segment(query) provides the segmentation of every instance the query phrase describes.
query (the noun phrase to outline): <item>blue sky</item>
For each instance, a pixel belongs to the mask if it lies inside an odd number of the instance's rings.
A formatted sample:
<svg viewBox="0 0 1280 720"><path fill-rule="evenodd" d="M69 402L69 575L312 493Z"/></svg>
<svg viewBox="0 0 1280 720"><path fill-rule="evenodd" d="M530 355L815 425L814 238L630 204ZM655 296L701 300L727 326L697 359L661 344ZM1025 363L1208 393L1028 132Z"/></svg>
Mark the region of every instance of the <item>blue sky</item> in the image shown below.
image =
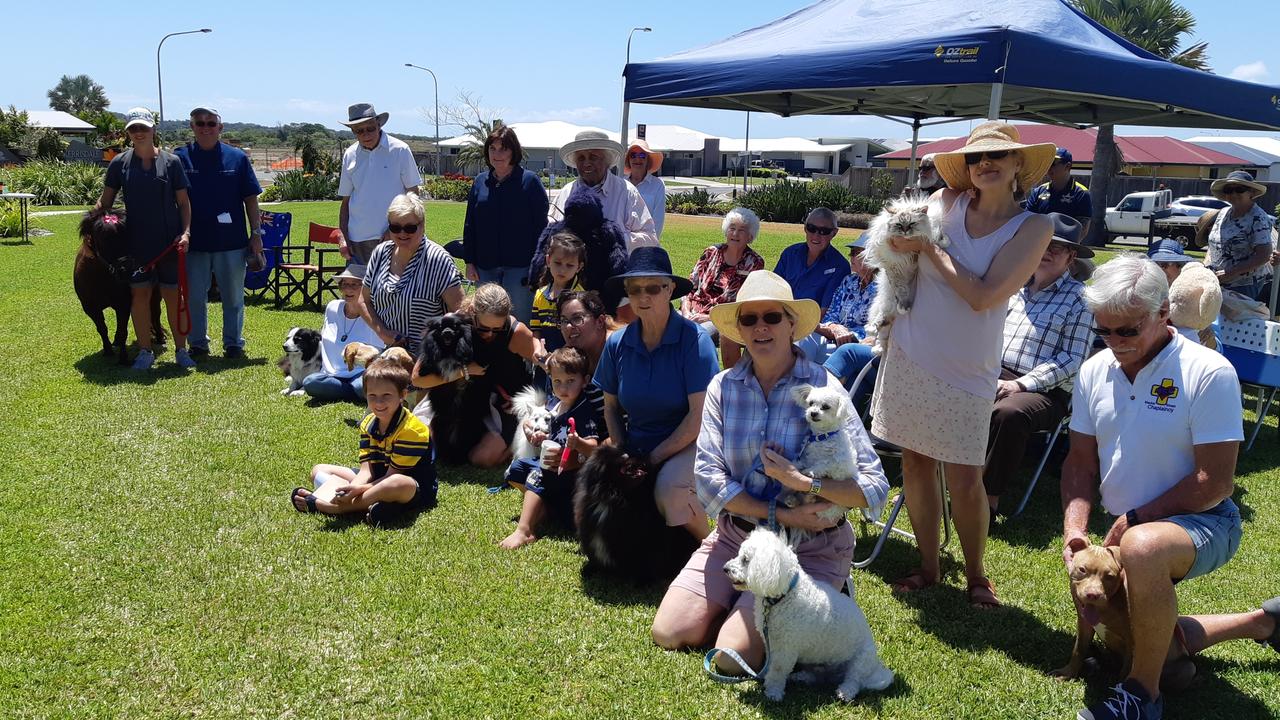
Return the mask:
<svg viewBox="0 0 1280 720"><path fill-rule="evenodd" d="M366 100L391 113L391 133L430 134L434 131L422 113L433 101L430 75L404 66L407 61L431 68L440 79L440 103L455 103L459 91L468 91L509 122L557 119L618 130L621 112L621 74L628 31L634 26L651 26L652 33L635 33L631 59L646 60L702 45L767 22L809 4L803 0L650 0L628 3L605 0L450 2L417 1L276 3L229 0L139 6L74 0L58 4L56 21L46 5L13 2L4 10L5 26L24 30L5 34L0 104L29 109L47 109L46 93L63 74L87 73L105 87L114 111L139 104L156 108L155 46L165 33L210 26L214 33L170 38L163 48L166 113L171 119L206 101L220 109L226 121L319 122L334 128L350 102ZM1215 72L1280 86L1280 57L1274 53L1274 28L1280 25L1280 4L1272 0L1226 6L1219 0L1181 0L1200 19L1196 37L1209 43L1210 60ZM901 127L881 119L858 117L776 117L753 114L751 132L754 137L844 135L904 137ZM743 113L632 105L631 123L680 124L713 134L742 137ZM936 129L940 133L964 132L959 123ZM1197 131L1169 130L1168 134L1185 137ZM145 21L136 19L143 8L150 8Z"/></svg>

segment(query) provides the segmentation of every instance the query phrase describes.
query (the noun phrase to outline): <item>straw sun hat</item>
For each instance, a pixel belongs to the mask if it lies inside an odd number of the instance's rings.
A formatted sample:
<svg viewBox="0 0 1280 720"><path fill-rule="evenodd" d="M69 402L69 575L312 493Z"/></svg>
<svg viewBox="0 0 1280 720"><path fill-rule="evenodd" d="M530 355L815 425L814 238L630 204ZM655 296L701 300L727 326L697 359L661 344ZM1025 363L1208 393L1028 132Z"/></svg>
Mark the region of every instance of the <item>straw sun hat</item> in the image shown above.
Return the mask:
<svg viewBox="0 0 1280 720"><path fill-rule="evenodd" d="M740 334L737 319L738 309L743 303L757 301L775 301L782 304L795 319L792 340L797 340L811 334L817 326L821 315L821 310L817 303L809 299L795 300L789 283L780 276L767 270L757 270L749 273L737 294L735 302L719 304L711 308L710 319L723 337L734 343L745 344Z"/></svg>
<svg viewBox="0 0 1280 720"><path fill-rule="evenodd" d="M1222 190L1228 186L1243 186L1249 188L1251 196L1255 199L1267 193L1267 187L1255 181L1253 175L1242 169L1229 173L1227 177L1215 180L1211 185L1211 193L1220 200L1228 200Z"/></svg>
<svg viewBox="0 0 1280 720"><path fill-rule="evenodd" d="M953 151L936 153L935 166L950 188L956 190L967 190L974 187L965 161L965 153L1006 151L1017 150L1022 154L1022 168L1017 179L1019 189L1025 192L1030 190L1045 174L1055 158L1056 145L1049 143L1028 145L1020 142L1020 135L1016 126L998 121L988 121L974 128L964 146Z"/></svg>
<svg viewBox="0 0 1280 720"><path fill-rule="evenodd" d="M616 165L624 150L619 142L611 140L604 131L585 130L578 133L573 141L561 147L560 152L561 158L567 167L575 167L576 163L574 157L577 152L594 149L605 152L608 156L608 165Z"/></svg>

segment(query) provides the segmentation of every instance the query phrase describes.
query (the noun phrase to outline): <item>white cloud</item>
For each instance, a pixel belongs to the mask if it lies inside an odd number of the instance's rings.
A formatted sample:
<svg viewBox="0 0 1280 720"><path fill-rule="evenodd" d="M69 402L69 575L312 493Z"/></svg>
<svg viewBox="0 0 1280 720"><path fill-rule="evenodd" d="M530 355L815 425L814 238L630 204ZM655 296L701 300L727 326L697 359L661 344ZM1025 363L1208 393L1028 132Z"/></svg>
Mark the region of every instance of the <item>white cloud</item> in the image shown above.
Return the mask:
<svg viewBox="0 0 1280 720"><path fill-rule="evenodd" d="M1240 80L1252 82L1261 82L1267 80L1271 74L1263 61L1257 61L1250 63L1239 65L1230 71L1229 77Z"/></svg>
<svg viewBox="0 0 1280 720"><path fill-rule="evenodd" d="M598 106L585 106L574 108L555 110L524 112L511 121L537 122L553 120L558 120L573 123L577 123L597 121L607 117L604 109Z"/></svg>

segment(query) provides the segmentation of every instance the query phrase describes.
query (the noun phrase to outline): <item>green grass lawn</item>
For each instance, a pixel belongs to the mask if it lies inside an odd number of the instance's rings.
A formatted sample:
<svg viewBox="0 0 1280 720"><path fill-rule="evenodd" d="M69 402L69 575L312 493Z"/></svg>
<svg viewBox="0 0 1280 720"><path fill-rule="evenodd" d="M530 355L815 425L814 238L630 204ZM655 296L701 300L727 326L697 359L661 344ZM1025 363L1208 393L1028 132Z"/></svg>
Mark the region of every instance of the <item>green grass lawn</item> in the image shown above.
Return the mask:
<svg viewBox="0 0 1280 720"><path fill-rule="evenodd" d="M7 718L385 718L546 718L1066 718L1101 690L1103 681L1060 683L1045 676L1068 659L1075 623L1059 553L1060 518L1054 473L1045 477L1026 515L998 527L989 545L990 571L1008 608L979 614L965 604L956 562L947 563L948 585L918 596L895 599L885 583L913 566L913 546L895 538L871 569L854 573L857 595L897 681L889 690L844 707L829 692L793 688L783 704L770 703L754 685L720 686L702 676L700 652L660 652L648 640L648 627L662 591L580 578L581 559L571 538L559 535L513 553L497 549L520 505L515 491L487 494L501 472L444 468L440 505L406 529L387 531L293 512L286 498L315 462L352 462L361 407L345 404L314 405L278 394L284 382L275 366L283 335L291 325L320 326L317 312L250 304L247 313L248 362L211 358L189 375L175 370L170 349L152 374L137 375L98 355L99 343L70 286L76 217L42 218L53 233L25 245L0 241L0 263L9 279L0 295L0 410L11 429L0 436L0 475L11 487L0 500L0 715ZM1243 545L1228 567L1180 588L1183 612L1220 612L1252 608L1278 591L1280 527L1276 432L1272 426L1239 464L1237 499L1247 519ZM1253 719L1280 716L1280 665L1272 650L1239 641L1206 652L1196 690L1169 698L1166 717ZM681 272L720 234L718 219L669 216L664 240ZM461 235L463 205L431 202L427 218L429 236L442 242ZM304 238L307 221L336 223L337 203L292 203L295 238ZM769 260L801 235L797 226L765 225L755 247Z"/></svg>

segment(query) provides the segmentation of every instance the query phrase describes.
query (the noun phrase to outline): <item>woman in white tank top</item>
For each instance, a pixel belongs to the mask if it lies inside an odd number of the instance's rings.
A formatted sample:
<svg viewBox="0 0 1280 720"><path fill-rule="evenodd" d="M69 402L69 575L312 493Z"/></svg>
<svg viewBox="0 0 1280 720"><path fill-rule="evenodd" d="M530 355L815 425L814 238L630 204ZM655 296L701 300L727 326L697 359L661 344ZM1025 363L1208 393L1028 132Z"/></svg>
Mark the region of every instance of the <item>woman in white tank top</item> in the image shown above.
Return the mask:
<svg viewBox="0 0 1280 720"><path fill-rule="evenodd" d="M1030 278L1051 238L1052 226L1048 218L1023 211L1014 196L1030 187L1042 177L1054 158L1055 145L1022 145L1016 126L989 121L974 128L964 148L936 155L935 164L950 187L933 194L943 213L943 228L952 242L946 251L903 238L892 240L897 250L921 254L914 307L893 323L873 402L872 434L903 448L904 493L921 555L921 566L893 584L896 592L918 591L938 582L941 503L935 480L938 461L943 463L956 529L964 552L969 601L975 607L992 607L1000 604L983 565L990 512L981 478L999 369L1003 322L1010 297Z"/></svg>

